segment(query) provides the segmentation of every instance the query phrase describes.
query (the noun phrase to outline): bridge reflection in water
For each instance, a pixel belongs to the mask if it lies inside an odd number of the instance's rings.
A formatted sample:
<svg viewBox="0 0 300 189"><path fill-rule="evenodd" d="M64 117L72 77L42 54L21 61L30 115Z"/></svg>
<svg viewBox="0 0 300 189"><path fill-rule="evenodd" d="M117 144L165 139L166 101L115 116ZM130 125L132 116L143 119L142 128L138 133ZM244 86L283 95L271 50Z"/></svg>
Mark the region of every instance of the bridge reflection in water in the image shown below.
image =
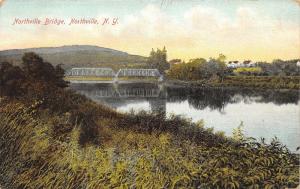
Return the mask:
<svg viewBox="0 0 300 189"><path fill-rule="evenodd" d="M147 84L104 84L71 84L71 88L75 90L79 93L86 96L94 101L104 104L115 109L125 106L130 103L131 105L134 101L135 104L146 102L150 103L149 104L150 111L156 113L161 113L166 114L166 91L161 85L151 84Z"/></svg>
<svg viewBox="0 0 300 189"><path fill-rule="evenodd" d="M70 87L79 93L84 95L97 102L105 104L116 109L129 105L135 109L139 103L148 103L151 111L156 112L161 111L166 112L166 103L179 103L187 101L190 107L199 110L203 110L207 108L211 110L217 110L221 113L224 113L225 107L229 104L237 104L243 102L247 104L256 103L270 103L278 105L287 104L298 104L299 96L297 91L261 91L246 89L208 89L180 88L176 87L174 88L156 84L145 83L135 84L131 83L125 84L76 84L72 83Z"/></svg>

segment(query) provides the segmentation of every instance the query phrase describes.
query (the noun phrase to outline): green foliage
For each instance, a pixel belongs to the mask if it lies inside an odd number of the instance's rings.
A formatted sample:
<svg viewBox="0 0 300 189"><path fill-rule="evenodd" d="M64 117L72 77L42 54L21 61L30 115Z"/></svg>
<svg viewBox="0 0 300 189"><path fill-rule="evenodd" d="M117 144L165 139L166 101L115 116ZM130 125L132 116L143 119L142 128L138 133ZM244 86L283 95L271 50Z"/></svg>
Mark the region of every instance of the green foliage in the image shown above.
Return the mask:
<svg viewBox="0 0 300 189"><path fill-rule="evenodd" d="M299 76L300 74L300 67L295 64L299 61L300 61L300 59L286 60L286 61L278 59L274 59L272 63L263 62L259 62L258 65L262 69L262 73L260 74L271 76Z"/></svg>
<svg viewBox="0 0 300 189"><path fill-rule="evenodd" d="M22 69L19 67L6 62L0 63L0 89L2 95L15 96L21 96L25 94L30 94L35 95L40 93L44 90L45 92L51 89L48 88L62 88L67 87L67 83L64 80L64 71L59 64L54 68L50 63L42 61L44 60L34 53L25 53L23 57L23 62ZM40 92L37 93L33 92L39 90Z"/></svg>
<svg viewBox="0 0 300 189"><path fill-rule="evenodd" d="M226 67L224 62L225 58L225 56L224 55L220 55L217 59L212 58L208 61L202 58L192 59L187 63L180 63L172 66L168 72L168 75L167 75L169 79L188 80L207 80L217 78L223 78L225 75L226 71Z"/></svg>
<svg viewBox="0 0 300 189"><path fill-rule="evenodd" d="M248 68L237 68L233 70L233 74L234 73L238 75L260 75L258 74L262 73L262 71L261 67L250 67Z"/></svg>
<svg viewBox="0 0 300 189"><path fill-rule="evenodd" d="M167 51L165 47L162 50L158 49L155 52L153 48L151 52L150 51L150 55L147 61L147 63L150 68L154 68L159 70L161 74L164 74L165 72L165 70L169 69L170 66L168 62L167 61Z"/></svg>
<svg viewBox="0 0 300 189"><path fill-rule="evenodd" d="M25 76L21 69L19 67L15 66L7 62L2 62L4 63L0 63L0 95L8 95L13 96L22 94L23 90L22 87Z"/></svg>
<svg viewBox="0 0 300 189"><path fill-rule="evenodd" d="M244 126L242 121L239 126L235 129L233 131L233 139L237 141L243 142L245 139L245 137L243 133L243 130L242 130Z"/></svg>
<svg viewBox="0 0 300 189"><path fill-rule="evenodd" d="M211 129L205 129L203 121L194 124L191 120L175 116L168 119L162 114L149 114L144 112L125 114L120 114L104 106L97 105L83 97L62 89L58 90L42 98L13 101L5 97L0 103L1 108L0 119L0 145L2 149L0 153L0 182L5 183L8 188L198 188L258 188L271 187L275 188L290 187L295 187L299 184L298 175L299 162L297 157L275 139L269 145L263 141L259 142L251 138L245 138L242 133L242 123L237 130L236 135L238 140L225 137L221 134L214 134Z"/></svg>
<svg viewBox="0 0 300 189"><path fill-rule="evenodd" d="M222 80L217 78L218 79L204 80L195 80L197 81L190 80L186 81L178 80L171 80L167 81L169 85L170 84L173 85L193 87L193 88L198 87L218 88L221 87L229 87L229 88L233 87L237 89L293 89L300 89L300 77L298 76L286 76L282 77L274 76L225 76Z"/></svg>
<svg viewBox="0 0 300 189"><path fill-rule="evenodd" d="M191 60L187 63L180 63L175 65L171 67L167 74L168 78L174 79L187 80L197 80L202 78L201 75L201 69L200 67L204 64L206 64L206 60L204 59L194 59L192 60Z"/></svg>
<svg viewBox="0 0 300 189"><path fill-rule="evenodd" d="M202 58L193 59L186 63L182 62L176 62L179 60L173 60L177 64L172 65L167 74L168 79L173 80L189 81L190 85L194 86L223 87L240 87L261 88L284 89L300 89L300 83L299 77L300 73L300 67L296 65L298 59L286 61L278 60L274 60L273 63L258 63L258 67L240 68L232 69L226 68L225 61L226 57L224 55L220 54L218 58L212 58L208 61Z"/></svg>
<svg viewBox="0 0 300 189"><path fill-rule="evenodd" d="M23 57L22 58L23 62L22 67L23 65L23 70L25 74L28 79L37 81L40 80L53 83L54 84L60 87L65 87L67 86L63 79L64 75L64 70L60 67L62 66L58 65L54 67L49 63L44 61L41 57L36 54L32 52L28 52L30 53L25 53Z"/></svg>
<svg viewBox="0 0 300 189"><path fill-rule="evenodd" d="M33 82L26 85L26 92L18 98L13 98L9 95L0 99L0 183L6 188L55 188L59 189L96 188L273 188L296 187L299 183L298 176L299 160L297 155L293 154L275 138L270 144L250 138L246 138L242 135L241 126L236 131L236 139L227 137L219 133L215 134L212 129L205 129L203 121L195 123L188 119L177 116L166 118L164 114L150 114L145 112L122 114L102 105L98 105L82 96L57 86L55 82L49 82L45 79L55 71L55 76L60 78L62 74L61 70L53 68L49 75L42 69L43 61L35 55L31 54L24 58L24 71L26 78L21 80ZM0 69L5 75L9 70L19 69L5 63ZM0 78L5 87L11 78L9 74Z"/></svg>
<svg viewBox="0 0 300 189"><path fill-rule="evenodd" d="M228 76L226 77L225 77L222 83L213 83L212 85L218 86L219 85L224 86L243 87L252 88L273 89L300 89L300 77L298 76L292 76L278 77L272 76L274 77L268 76Z"/></svg>

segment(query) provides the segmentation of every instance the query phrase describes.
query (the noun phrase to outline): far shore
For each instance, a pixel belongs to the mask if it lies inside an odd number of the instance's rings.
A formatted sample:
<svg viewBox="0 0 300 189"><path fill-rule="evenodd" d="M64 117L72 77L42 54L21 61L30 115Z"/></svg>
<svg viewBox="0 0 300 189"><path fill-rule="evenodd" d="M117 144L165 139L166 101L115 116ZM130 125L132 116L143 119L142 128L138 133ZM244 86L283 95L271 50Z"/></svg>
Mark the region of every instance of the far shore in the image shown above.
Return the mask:
<svg viewBox="0 0 300 189"><path fill-rule="evenodd" d="M99 78L95 77L89 78L80 77L76 78L65 77L65 80L71 83L93 84L122 84L139 83L144 84L142 83L162 84L167 87L178 87L183 88L181 87L192 88L220 88L245 89L266 90L264 89L273 90L299 90L299 86L290 86L286 80L300 80L299 77L257 77L227 77L230 79L224 79L224 81L219 81L197 80L191 80L187 81L183 80L167 79L163 81L159 81L158 79L150 78L142 79L144 78L138 79L134 78L129 80L128 78L124 79L114 80L114 78ZM269 79L271 81L265 81L265 79ZM233 79L234 82L229 81ZM281 80L283 83L280 84Z"/></svg>
<svg viewBox="0 0 300 189"><path fill-rule="evenodd" d="M173 80L168 80L164 81L164 86L176 88L176 87L181 88L205 88L218 89L222 88L227 89L243 89L262 90L269 90L286 91L299 91L299 89L281 88L260 88L256 87L238 86L221 86L223 85L216 86L208 84L201 83L198 81L191 81Z"/></svg>

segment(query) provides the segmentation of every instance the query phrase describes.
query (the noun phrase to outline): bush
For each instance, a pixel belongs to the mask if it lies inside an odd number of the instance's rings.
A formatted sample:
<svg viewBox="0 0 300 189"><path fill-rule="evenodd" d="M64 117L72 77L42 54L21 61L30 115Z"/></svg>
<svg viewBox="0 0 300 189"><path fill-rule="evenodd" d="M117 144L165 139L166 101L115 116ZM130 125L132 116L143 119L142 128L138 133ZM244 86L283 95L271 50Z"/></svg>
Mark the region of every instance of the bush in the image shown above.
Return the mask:
<svg viewBox="0 0 300 189"><path fill-rule="evenodd" d="M126 121L122 126L116 120L119 116L113 117L100 118L102 131L109 132L110 138L106 141L102 141L101 145L80 145L80 136L82 131L79 125L59 131L65 138L50 135L69 119L67 115L61 115L53 121L53 117L46 112L44 118L34 115L36 105L28 107L19 102L6 104L1 104L2 110L0 117L0 144L1 148L0 155L0 182L4 182L7 188L127 188L146 188L150 187L157 188L264 188L272 187L276 188L295 187L299 184L298 175L298 157L290 153L286 147L282 145L275 138L270 144L252 139L243 138L238 141L234 141L221 135L217 136L203 127L203 123L192 124L189 120L174 117L168 120L143 113L123 117L121 122ZM221 143L218 137L223 138ZM150 125L157 121L156 125ZM173 126L175 131L171 131Z"/></svg>
<svg viewBox="0 0 300 189"><path fill-rule="evenodd" d="M49 63L43 61L43 59L34 53L25 53L22 59L23 63L22 69L19 67L6 62L0 63L0 86L2 95L15 96L22 96L26 94L32 94L37 94L37 91L43 92L44 91L56 90L56 88L62 88L67 87L67 83L63 80L64 74L64 70L59 66L54 67ZM46 89L47 87L51 87L51 89ZM35 90L33 93L31 90Z"/></svg>
<svg viewBox="0 0 300 189"><path fill-rule="evenodd" d="M263 70L259 67L251 67L249 68L237 68L233 70L233 73L239 75L259 75L262 71Z"/></svg>
<svg viewBox="0 0 300 189"><path fill-rule="evenodd" d="M4 63L0 63L0 95L18 96L19 95L23 93L24 89L22 86L25 78L25 76L22 70L18 67L11 64L7 62L2 62Z"/></svg>

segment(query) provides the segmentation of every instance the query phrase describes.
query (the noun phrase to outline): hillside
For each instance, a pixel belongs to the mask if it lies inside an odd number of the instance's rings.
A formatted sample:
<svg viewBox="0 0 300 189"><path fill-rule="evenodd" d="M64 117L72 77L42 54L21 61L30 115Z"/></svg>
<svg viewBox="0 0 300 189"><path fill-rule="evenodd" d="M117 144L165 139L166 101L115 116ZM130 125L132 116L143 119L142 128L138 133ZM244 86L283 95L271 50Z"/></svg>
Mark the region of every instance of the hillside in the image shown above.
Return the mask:
<svg viewBox="0 0 300 189"><path fill-rule="evenodd" d="M17 65L21 63L22 55L26 52L34 52L38 54L46 60L54 65L63 64L63 67L67 69L74 67L111 67L117 69L121 67L127 66L132 67L144 67L147 58L141 56L128 54L128 53L112 49L102 47L86 45L71 45L73 46L51 47L36 48L20 49L16 49L0 51L0 62L7 61Z"/></svg>

